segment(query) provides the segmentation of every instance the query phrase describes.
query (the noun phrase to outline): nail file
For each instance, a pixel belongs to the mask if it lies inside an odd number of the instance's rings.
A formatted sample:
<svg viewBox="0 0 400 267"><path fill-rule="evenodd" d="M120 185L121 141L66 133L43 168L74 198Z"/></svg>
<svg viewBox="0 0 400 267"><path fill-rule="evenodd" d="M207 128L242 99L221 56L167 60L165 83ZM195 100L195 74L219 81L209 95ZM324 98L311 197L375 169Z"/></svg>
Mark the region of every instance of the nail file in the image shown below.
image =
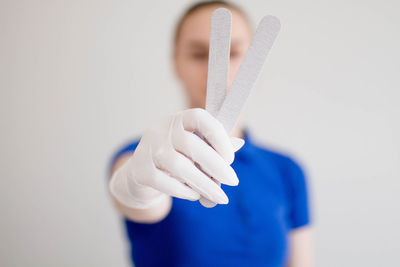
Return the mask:
<svg viewBox="0 0 400 267"><path fill-rule="evenodd" d="M242 62L238 72L224 101L218 113L217 118L224 126L228 133L231 133L236 123L260 72L270 50L277 36L280 29L280 22L276 17L270 16L265 16L258 25L257 30Z"/></svg>
<svg viewBox="0 0 400 267"><path fill-rule="evenodd" d="M261 21L258 26L255 34L228 94L226 94L229 65L230 45L231 23L231 15L230 11L224 8L219 8L213 12L211 19L210 45L209 52L209 64L207 86L206 109L221 122L230 135L234 127L247 100L260 72L268 54L277 36L280 29L280 22L276 17L270 16L265 16ZM206 207L215 207L215 203L203 197L202 197L199 202Z"/></svg>
<svg viewBox="0 0 400 267"><path fill-rule="evenodd" d="M209 49L208 73L207 80L206 109L212 116L216 117L225 98L228 81L229 70L230 50L232 16L230 11L225 8L218 8L212 13L211 18L210 40ZM203 206L211 208L217 204L203 197L201 197L200 202ZM221 184L215 180L214 181L219 185Z"/></svg>
<svg viewBox="0 0 400 267"><path fill-rule="evenodd" d="M210 42L209 51L208 72L207 81L206 110L215 117L218 113L226 95L226 90L228 82L230 51L231 28L232 20L232 16L230 11L224 8L218 8L212 13L211 20Z"/></svg>

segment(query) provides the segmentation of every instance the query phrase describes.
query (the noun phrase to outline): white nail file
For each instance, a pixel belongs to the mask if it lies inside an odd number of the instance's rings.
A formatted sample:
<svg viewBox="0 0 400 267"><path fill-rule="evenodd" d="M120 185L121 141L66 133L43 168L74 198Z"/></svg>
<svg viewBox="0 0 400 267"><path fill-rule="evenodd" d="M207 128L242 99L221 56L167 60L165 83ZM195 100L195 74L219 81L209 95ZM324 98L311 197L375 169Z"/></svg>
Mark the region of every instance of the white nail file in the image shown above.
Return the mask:
<svg viewBox="0 0 400 267"><path fill-rule="evenodd" d="M228 82L230 51L231 28L232 18L231 12L224 8L218 8L213 13L211 17L211 27L210 36L209 53L206 100L206 110L215 117L218 113L226 95L226 90Z"/></svg>
<svg viewBox="0 0 400 267"><path fill-rule="evenodd" d="M208 111L219 120L230 135L236 123L261 70L263 65L280 29L280 22L276 17L270 16L265 16L261 21L258 26L255 34L228 94L226 94L229 68L230 45L231 25L231 15L230 11L224 8L218 8L213 13L211 19L210 43L207 87L206 110ZM202 197L199 202L206 207L215 207L215 203L203 197Z"/></svg>
<svg viewBox="0 0 400 267"><path fill-rule="evenodd" d="M232 17L231 12L225 8L218 8L212 13L211 20L208 69L206 101L206 109L212 116L216 117L225 98L228 81L230 53L230 47L231 31ZM200 203L206 207L215 207L215 203L201 196ZM216 181L219 186L221 184Z"/></svg>
<svg viewBox="0 0 400 267"><path fill-rule="evenodd" d="M265 16L258 25L257 30L242 62L238 72L224 101L218 113L217 118L224 126L228 133L231 133L238 119L243 108L260 72L270 50L280 29L280 22L276 17L270 16Z"/></svg>

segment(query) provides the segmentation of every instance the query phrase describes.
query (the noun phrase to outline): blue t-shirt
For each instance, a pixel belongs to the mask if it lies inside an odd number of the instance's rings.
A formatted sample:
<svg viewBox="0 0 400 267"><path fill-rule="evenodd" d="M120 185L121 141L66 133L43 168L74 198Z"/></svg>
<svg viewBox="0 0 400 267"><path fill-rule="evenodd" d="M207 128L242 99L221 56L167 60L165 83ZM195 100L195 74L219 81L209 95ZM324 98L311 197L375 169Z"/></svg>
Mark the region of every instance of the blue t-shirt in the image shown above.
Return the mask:
<svg viewBox="0 0 400 267"><path fill-rule="evenodd" d="M229 203L225 205L218 205L213 208L205 208L198 201L194 202L173 197L171 212L161 221L154 224L145 224L133 222L128 219L124 220L131 247L131 257L136 267L151 266L191 266L285 266L287 262L288 250L287 234L293 229L309 224L309 213L307 192L305 178L301 169L293 160L288 157L268 150L254 143L245 132L245 144L235 155L235 160L232 166L236 172L239 179L239 186L233 186L221 185L229 199ZM114 157L113 162L121 155L128 152L132 153L138 144L137 140L121 150Z"/></svg>

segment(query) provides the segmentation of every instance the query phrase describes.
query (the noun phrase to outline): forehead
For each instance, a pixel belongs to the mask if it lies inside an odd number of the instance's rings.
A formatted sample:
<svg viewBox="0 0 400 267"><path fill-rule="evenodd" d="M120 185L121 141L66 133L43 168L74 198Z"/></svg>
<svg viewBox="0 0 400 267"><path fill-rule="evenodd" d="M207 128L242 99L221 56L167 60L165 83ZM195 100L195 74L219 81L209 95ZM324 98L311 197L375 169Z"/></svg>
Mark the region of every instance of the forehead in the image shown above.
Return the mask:
<svg viewBox="0 0 400 267"><path fill-rule="evenodd" d="M212 12L220 6L210 6L201 8L195 11L191 14L184 20L180 30L179 38L179 42L197 41L207 43L209 42L210 26L210 21ZM232 14L232 40L243 40L245 41L250 40L252 34L251 32L251 28L249 24L241 13L233 9L228 8Z"/></svg>

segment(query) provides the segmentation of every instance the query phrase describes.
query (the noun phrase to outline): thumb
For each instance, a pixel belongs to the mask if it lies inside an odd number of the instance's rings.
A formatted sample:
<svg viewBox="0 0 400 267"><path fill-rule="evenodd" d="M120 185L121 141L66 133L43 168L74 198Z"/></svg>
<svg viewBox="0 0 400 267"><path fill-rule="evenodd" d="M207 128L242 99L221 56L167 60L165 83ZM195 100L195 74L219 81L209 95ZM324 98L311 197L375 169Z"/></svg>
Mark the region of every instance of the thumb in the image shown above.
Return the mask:
<svg viewBox="0 0 400 267"><path fill-rule="evenodd" d="M233 146L234 152L238 151L245 143L244 139L235 137L231 137L231 142Z"/></svg>

